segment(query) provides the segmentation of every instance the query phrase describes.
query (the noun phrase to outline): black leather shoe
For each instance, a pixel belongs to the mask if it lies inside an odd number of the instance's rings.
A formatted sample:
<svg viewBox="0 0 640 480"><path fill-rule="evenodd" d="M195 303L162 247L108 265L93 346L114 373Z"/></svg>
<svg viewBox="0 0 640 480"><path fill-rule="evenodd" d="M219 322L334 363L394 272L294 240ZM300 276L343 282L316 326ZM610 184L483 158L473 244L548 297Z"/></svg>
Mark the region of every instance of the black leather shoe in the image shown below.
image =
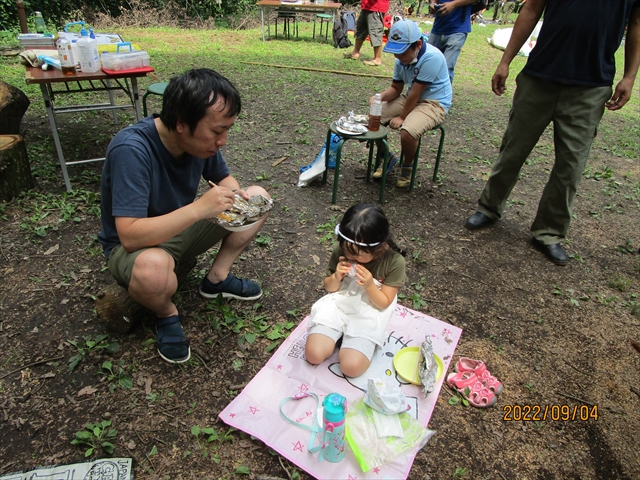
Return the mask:
<svg viewBox="0 0 640 480"><path fill-rule="evenodd" d="M465 227L471 230L476 230L481 229L494 223L494 220L489 217L481 212L478 211L472 215L466 220Z"/></svg>
<svg viewBox="0 0 640 480"><path fill-rule="evenodd" d="M568 263L569 259L565 251L559 243L546 245L542 243L535 239L533 239L533 244L551 261L555 264L560 266L564 266Z"/></svg>

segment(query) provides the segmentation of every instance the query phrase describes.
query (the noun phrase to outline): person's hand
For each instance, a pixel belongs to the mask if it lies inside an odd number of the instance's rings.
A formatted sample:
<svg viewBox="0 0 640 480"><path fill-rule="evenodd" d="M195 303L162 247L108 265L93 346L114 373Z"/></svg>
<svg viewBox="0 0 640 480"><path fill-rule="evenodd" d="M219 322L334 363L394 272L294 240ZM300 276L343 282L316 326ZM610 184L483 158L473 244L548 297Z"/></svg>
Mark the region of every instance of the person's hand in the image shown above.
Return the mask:
<svg viewBox="0 0 640 480"><path fill-rule="evenodd" d="M389 127L395 130L399 129L402 125L404 121L400 116L396 116L391 119L389 123Z"/></svg>
<svg viewBox="0 0 640 480"><path fill-rule="evenodd" d="M359 263L356 267L356 275L355 280L358 285L363 286L366 290L370 286L374 284L373 279L371 272Z"/></svg>
<svg viewBox="0 0 640 480"><path fill-rule="evenodd" d="M454 2L447 2L449 3L440 4L440 7L436 10L438 15L444 16L448 15L454 11L456 7L453 3Z"/></svg>
<svg viewBox="0 0 640 480"><path fill-rule="evenodd" d="M346 257L341 256L337 265L336 270L334 274L338 280L342 281L348 273L352 266L351 262L347 261Z"/></svg>
<svg viewBox="0 0 640 480"><path fill-rule="evenodd" d="M429 7L429 13L433 15L436 15L438 12L440 7L436 7L437 3L438 2L430 2Z"/></svg>
<svg viewBox="0 0 640 480"><path fill-rule="evenodd" d="M633 85L633 80L623 78L616 86L613 94L611 98L605 105L608 110L613 111L621 109L628 101L630 99Z"/></svg>
<svg viewBox="0 0 640 480"><path fill-rule="evenodd" d="M508 65L503 65L501 62L498 66L492 78L492 90L495 94L499 96L503 95L506 91L506 79L508 78L509 70Z"/></svg>
<svg viewBox="0 0 640 480"><path fill-rule="evenodd" d="M223 212L232 208L235 200L235 194L231 189L221 186L216 186L205 192L197 201L200 207L201 205L205 212L204 218L212 218Z"/></svg>
<svg viewBox="0 0 640 480"><path fill-rule="evenodd" d="M242 189L240 188L232 190L234 193L235 194L240 196L244 199L247 200L251 197Z"/></svg>

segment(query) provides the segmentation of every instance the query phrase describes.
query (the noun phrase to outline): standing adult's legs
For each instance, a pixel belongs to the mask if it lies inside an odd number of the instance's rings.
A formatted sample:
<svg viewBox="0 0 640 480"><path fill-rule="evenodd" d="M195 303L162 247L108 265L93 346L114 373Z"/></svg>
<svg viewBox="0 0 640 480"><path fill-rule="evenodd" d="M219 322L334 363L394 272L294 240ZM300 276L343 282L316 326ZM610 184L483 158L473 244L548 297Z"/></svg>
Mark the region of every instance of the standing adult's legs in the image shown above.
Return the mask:
<svg viewBox="0 0 640 480"><path fill-rule="evenodd" d="M504 211L507 200L518 179L521 168L536 143L553 116L558 92L558 84L549 81L538 79L520 72L516 80L517 86L507 127L503 137L499 155L492 168L491 174L480 197L478 210L493 220L499 219Z"/></svg>
<svg viewBox="0 0 640 480"><path fill-rule="evenodd" d="M429 43L439 49L444 55L446 60L451 83L453 83L455 66L461 50L467 38L467 33L453 33L455 34L443 35L430 35L428 41Z"/></svg>
<svg viewBox="0 0 640 480"><path fill-rule="evenodd" d="M565 237L571 222L572 209L576 194L600 120L604 112L604 104L611 97L612 87L586 87L561 85L556 112L553 119L554 130L555 162L548 181L545 186L531 230L534 239L546 245L556 244L560 239Z"/></svg>

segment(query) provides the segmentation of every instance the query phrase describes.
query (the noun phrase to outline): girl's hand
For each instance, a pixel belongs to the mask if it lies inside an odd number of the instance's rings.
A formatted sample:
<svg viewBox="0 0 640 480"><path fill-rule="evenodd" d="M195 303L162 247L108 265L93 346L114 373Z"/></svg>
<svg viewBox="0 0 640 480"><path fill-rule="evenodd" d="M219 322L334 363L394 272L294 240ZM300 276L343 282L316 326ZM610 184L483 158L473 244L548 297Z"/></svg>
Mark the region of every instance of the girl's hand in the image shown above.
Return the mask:
<svg viewBox="0 0 640 480"><path fill-rule="evenodd" d="M341 256L337 265L335 275L337 279L341 281L348 273L351 268L352 264L347 261L346 257Z"/></svg>
<svg viewBox="0 0 640 480"><path fill-rule="evenodd" d="M369 288L373 284L375 288L375 286L372 275L370 271L360 264L356 265L356 283L361 286L365 287L365 290ZM377 291L377 286L376 289Z"/></svg>

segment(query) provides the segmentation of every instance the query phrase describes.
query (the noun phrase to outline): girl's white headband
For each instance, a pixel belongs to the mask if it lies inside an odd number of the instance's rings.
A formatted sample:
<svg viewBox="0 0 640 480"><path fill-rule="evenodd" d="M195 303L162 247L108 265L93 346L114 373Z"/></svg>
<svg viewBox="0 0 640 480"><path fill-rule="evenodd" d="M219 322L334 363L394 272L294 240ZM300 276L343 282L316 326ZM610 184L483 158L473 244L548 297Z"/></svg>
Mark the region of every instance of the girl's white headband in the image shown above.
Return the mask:
<svg viewBox="0 0 640 480"><path fill-rule="evenodd" d="M372 247L376 246L380 244L380 242L373 243L369 244L357 242L347 237L340 232L340 228L339 224L335 226L335 231L334 229L335 234L341 237L345 240L356 245L366 247Z"/></svg>

